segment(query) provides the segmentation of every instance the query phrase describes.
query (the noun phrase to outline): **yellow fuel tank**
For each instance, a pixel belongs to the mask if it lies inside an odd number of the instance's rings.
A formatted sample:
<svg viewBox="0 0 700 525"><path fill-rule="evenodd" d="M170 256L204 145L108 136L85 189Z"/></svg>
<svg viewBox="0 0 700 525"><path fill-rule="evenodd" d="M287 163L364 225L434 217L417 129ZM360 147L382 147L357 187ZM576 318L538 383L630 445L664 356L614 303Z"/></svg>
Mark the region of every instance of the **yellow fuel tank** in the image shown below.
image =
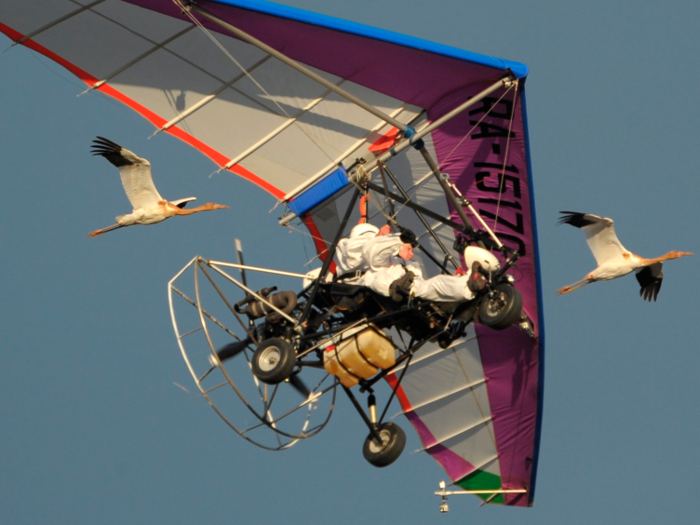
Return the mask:
<svg viewBox="0 0 700 525"><path fill-rule="evenodd" d="M330 373L338 377L341 383L349 388L357 384L360 378L370 378L383 368L388 368L396 363L395 348L390 338L373 325L366 325L347 331L336 340L324 347L324 368Z"/></svg>

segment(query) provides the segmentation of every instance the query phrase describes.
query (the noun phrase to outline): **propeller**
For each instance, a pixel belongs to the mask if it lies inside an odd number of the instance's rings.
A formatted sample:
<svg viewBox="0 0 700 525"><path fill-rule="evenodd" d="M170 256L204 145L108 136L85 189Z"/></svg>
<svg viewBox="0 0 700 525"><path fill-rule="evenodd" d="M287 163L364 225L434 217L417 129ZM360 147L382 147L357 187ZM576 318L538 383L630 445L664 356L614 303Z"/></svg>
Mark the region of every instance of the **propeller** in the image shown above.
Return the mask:
<svg viewBox="0 0 700 525"><path fill-rule="evenodd" d="M221 362L233 358L245 350L251 342L251 339L248 337L242 340L230 343L216 351ZM298 374L293 374L287 380L290 385L306 399L310 398L311 392L304 382L298 377ZM214 362L210 363L215 366ZM209 356L213 359L213 356Z"/></svg>
<svg viewBox="0 0 700 525"><path fill-rule="evenodd" d="M242 244L240 240L236 238L234 241L237 254L237 260L240 265L244 265L243 259L243 255ZM248 287L245 272L245 271L242 267L240 270L241 274L241 278L244 286Z"/></svg>
<svg viewBox="0 0 700 525"><path fill-rule="evenodd" d="M217 350L217 354L222 362L225 360L232 358L244 351L252 341L249 337L247 337L240 341L235 341Z"/></svg>
<svg viewBox="0 0 700 525"><path fill-rule="evenodd" d="M308 388L303 381L299 378L298 374L294 374L288 378L289 384L296 390L305 398L308 399L311 394L310 390Z"/></svg>

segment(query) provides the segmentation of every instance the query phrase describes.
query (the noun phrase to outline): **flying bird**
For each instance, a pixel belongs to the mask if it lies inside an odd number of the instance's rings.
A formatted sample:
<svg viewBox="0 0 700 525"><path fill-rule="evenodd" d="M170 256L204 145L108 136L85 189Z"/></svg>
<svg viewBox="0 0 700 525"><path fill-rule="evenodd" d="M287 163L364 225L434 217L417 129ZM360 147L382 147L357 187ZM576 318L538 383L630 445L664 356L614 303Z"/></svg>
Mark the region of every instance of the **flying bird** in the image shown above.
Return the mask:
<svg viewBox="0 0 700 525"><path fill-rule="evenodd" d="M597 281L611 280L628 274L635 271L637 279L641 287L640 294L646 301L656 300L661 287L663 276L662 267L663 261L675 259L694 254L688 252L672 251L659 257L650 259L643 258L630 252L624 248L616 236L612 219L591 214L587 214L568 211L559 211L564 215L559 219L559 224L569 224L583 230L588 244L599 266L588 274L585 278L557 291L557 295L566 294Z"/></svg>
<svg viewBox="0 0 700 525"><path fill-rule="evenodd" d="M129 200L133 207L132 213L121 215L116 217L117 224L91 232L87 237L95 237L116 229L137 224L146 225L158 223L176 215L190 215L197 212L228 208L228 206L219 204L209 203L188 210L184 209L188 202L196 200L195 196L168 202L158 192L152 180L150 161L137 156L132 152L105 138L98 136L91 147L93 155L103 156L110 162L119 169L123 187Z"/></svg>

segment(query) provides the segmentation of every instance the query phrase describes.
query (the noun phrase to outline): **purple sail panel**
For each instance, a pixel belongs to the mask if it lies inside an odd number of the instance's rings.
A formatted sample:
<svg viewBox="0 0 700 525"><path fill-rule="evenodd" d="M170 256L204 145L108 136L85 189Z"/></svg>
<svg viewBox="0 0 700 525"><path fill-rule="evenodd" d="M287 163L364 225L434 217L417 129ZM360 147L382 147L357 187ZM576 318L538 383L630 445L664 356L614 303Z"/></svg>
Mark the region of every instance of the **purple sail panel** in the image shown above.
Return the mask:
<svg viewBox="0 0 700 525"><path fill-rule="evenodd" d="M222 3L203 0L196 4L288 56L303 63L422 108L432 107L450 92L473 83L477 79L492 83L498 80L509 65L506 61L492 59L499 69L373 38L376 29L357 25L365 35L354 34ZM186 20L171 0L127 0L131 3ZM220 27L205 20L204 25L212 31L223 32ZM245 5L272 5L265 2L240 2ZM316 17L323 20L329 17Z"/></svg>
<svg viewBox="0 0 700 525"><path fill-rule="evenodd" d="M513 505L532 504L534 479L536 468L539 422L541 417L540 396L541 384L540 295L538 282L536 237L533 214L532 189L527 158L526 130L524 125L521 86L519 92L497 92L432 133L441 170L448 174L504 244L520 251L517 267L510 272L516 277L516 287L523 296L523 309L534 328L534 339L515 326L500 333L477 324L476 329L493 418L503 485L504 489L528 489L528 495L506 495L506 503ZM458 103L486 86L482 84L468 89L432 108L428 116L433 120L445 113ZM451 219L461 222L453 209Z"/></svg>

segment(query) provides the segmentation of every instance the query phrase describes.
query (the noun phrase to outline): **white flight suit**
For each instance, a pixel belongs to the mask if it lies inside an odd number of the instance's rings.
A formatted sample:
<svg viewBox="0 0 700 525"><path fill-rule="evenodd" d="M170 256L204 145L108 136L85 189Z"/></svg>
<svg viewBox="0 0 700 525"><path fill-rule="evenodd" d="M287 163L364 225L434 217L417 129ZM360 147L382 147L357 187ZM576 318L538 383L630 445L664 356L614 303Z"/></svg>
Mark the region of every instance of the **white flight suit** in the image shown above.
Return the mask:
<svg viewBox="0 0 700 525"><path fill-rule="evenodd" d="M395 255L404 244L398 233L369 239L364 245L362 252L362 257L369 268L357 284L365 286L382 295L389 296L390 285L396 280L405 275L407 269L415 275L414 283L411 291L412 295L431 301L438 302L465 301L473 299L474 295L467 285L469 273L461 276L439 275L428 279L424 278L419 263L402 259Z"/></svg>
<svg viewBox="0 0 700 525"><path fill-rule="evenodd" d="M336 275L340 276L351 272L360 271L365 271L368 267L362 257L362 250L364 246L369 240L375 237L372 235L365 235L353 238L344 238L340 240L337 246L335 255L336 263Z"/></svg>

